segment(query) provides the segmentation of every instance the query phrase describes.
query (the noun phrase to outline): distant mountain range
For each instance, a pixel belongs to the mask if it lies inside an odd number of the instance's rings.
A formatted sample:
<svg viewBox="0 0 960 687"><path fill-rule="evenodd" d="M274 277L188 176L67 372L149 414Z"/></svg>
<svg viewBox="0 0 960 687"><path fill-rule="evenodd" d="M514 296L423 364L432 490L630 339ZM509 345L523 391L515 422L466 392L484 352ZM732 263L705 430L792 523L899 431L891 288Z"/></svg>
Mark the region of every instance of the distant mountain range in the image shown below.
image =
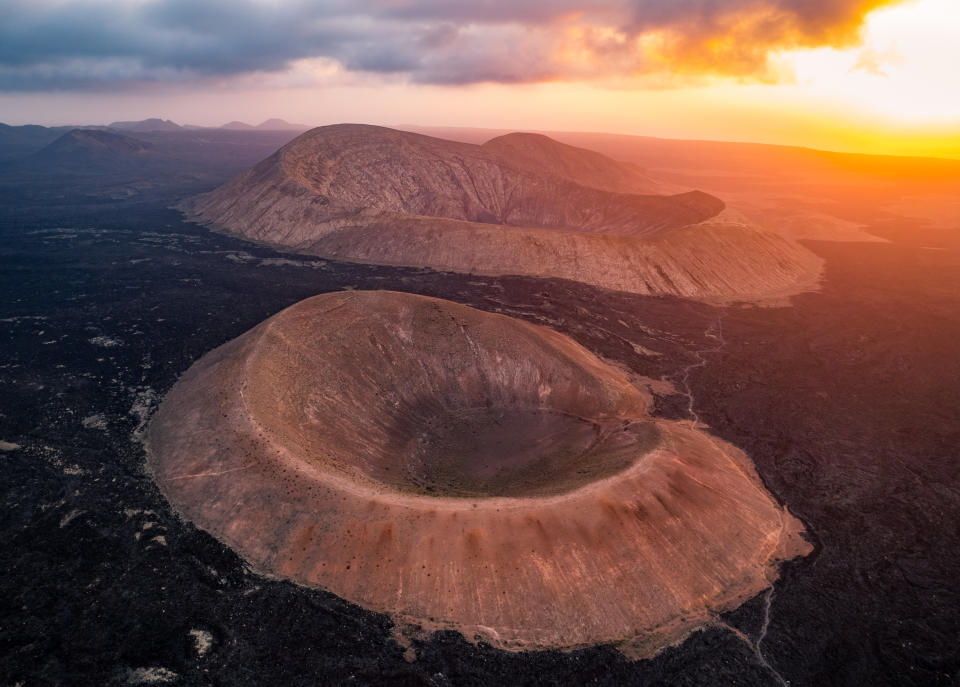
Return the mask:
<svg viewBox="0 0 960 687"><path fill-rule="evenodd" d="M256 127L237 122L221 127L203 127L186 124L180 125L170 120L152 118L138 121L116 121L106 125L65 126L51 127L36 125L22 125L16 126L0 123L0 166L16 165L21 170L36 166L41 158L52 158L49 150L25 166L21 164L66 134L82 130L89 139L85 143L94 144L90 132L96 131L112 133L152 144L158 152L185 160L194 159L202 168L217 167L236 171L266 156L307 128L278 119L267 120ZM66 139L57 145L66 146L71 140L75 146L81 144L74 134L73 139Z"/></svg>
<svg viewBox="0 0 960 687"><path fill-rule="evenodd" d="M144 120L134 121L118 121L110 124L105 128L129 132L151 132L164 131L168 132L181 131L185 129L192 130L215 128L191 125L180 125L172 121L158 118L149 118ZM305 131L310 128L308 125L296 124L277 118L271 118L255 126L239 121L232 121L218 128L239 131L246 130L273 131Z"/></svg>
<svg viewBox="0 0 960 687"><path fill-rule="evenodd" d="M279 118L271 118L255 126L239 121L233 121L221 126L220 129L237 130L285 131L305 131L312 127L307 125L291 123Z"/></svg>
<svg viewBox="0 0 960 687"><path fill-rule="evenodd" d="M9 184L26 189L69 187L75 192L99 197L122 198L142 194L147 187L154 195L176 189L181 192L201 186L209 188L270 154L296 136L298 132L254 129L239 131L216 128L191 129L186 126L171 130L125 131L103 127L80 128L28 126L13 127L0 124L0 185Z"/></svg>
<svg viewBox="0 0 960 687"><path fill-rule="evenodd" d="M36 152L53 141L58 137L70 130L72 127L57 127L53 128L35 125L12 126L0 123L0 163L21 159L25 156Z"/></svg>
<svg viewBox="0 0 960 687"><path fill-rule="evenodd" d="M165 120L157 118L150 118L145 120L133 121L117 121L110 124L105 128L131 132L173 131L179 131L184 128L170 120Z"/></svg>

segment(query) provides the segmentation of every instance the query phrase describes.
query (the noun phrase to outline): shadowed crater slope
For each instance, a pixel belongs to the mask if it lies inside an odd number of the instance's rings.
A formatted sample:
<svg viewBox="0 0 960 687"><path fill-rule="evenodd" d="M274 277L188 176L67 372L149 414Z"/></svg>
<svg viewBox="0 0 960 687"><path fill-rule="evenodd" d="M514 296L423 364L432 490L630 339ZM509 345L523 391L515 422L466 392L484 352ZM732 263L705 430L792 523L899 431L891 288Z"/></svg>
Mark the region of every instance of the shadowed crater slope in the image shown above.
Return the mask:
<svg viewBox="0 0 960 687"><path fill-rule="evenodd" d="M820 262L807 250L779 235L761 229L727 209L720 199L699 191L673 192L637 166L533 134L508 134L478 146L380 127L344 124L313 129L221 187L186 204L189 213L213 227L242 237L317 255L360 262L417 266L483 274L518 274L567 278L617 290L711 298L751 297L802 290L816 281Z"/></svg>
<svg viewBox="0 0 960 687"><path fill-rule="evenodd" d="M393 617L401 624L453 629L509 650L615 643L646 656L681 638L721 610L731 608L766 588L775 579L777 562L808 552L801 525L766 492L744 454L688 424L651 418L649 396L622 371L550 329L441 300L391 292L355 292L322 295L298 303L196 362L165 398L147 433L149 467L168 498L184 515L232 546L262 571L321 588Z"/></svg>

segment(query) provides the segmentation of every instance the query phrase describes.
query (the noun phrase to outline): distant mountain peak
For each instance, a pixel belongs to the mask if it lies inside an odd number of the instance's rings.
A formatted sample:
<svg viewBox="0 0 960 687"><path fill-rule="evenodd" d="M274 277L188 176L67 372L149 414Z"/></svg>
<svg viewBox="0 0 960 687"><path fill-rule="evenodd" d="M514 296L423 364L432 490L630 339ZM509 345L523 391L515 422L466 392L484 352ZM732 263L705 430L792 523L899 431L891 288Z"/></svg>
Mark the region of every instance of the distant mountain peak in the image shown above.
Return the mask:
<svg viewBox="0 0 960 687"><path fill-rule="evenodd" d="M142 132L163 131L179 131L183 128L171 120L166 120L158 118L149 118L144 120L132 121L117 121L108 125L108 128L126 131Z"/></svg>
<svg viewBox="0 0 960 687"><path fill-rule="evenodd" d="M76 173L113 173L133 169L139 169L144 165L151 167L162 162L165 158L152 144L120 133L96 129L72 129L23 161L26 169Z"/></svg>
<svg viewBox="0 0 960 687"><path fill-rule="evenodd" d="M69 152L82 150L99 151L121 154L137 154L155 150L154 146L147 142L128 136L114 132L92 129L79 129L73 129L54 141L40 152Z"/></svg>
<svg viewBox="0 0 960 687"><path fill-rule="evenodd" d="M305 131L310 128L309 126L287 122L288 121L278 118L271 118L254 127L260 130L275 130L279 131L284 130L288 130Z"/></svg>

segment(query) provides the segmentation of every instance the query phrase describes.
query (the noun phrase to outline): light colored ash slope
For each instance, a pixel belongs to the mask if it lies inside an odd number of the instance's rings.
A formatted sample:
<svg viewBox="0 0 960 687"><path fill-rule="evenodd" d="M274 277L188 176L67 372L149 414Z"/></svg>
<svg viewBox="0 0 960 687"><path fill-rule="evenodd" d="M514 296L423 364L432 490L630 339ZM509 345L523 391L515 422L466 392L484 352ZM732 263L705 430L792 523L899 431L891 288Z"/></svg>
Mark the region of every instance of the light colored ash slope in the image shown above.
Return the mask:
<svg viewBox="0 0 960 687"><path fill-rule="evenodd" d="M477 146L373 126L337 125L311 130L220 188L195 200L187 210L212 227L247 239L317 255L357 262L415 266L492 275L511 274L566 278L612 289L651 294L672 294L702 298L743 298L800 291L816 281L821 264L809 251L773 233L725 215L723 201L699 191L657 196L657 184L641 168L532 134L510 134Z"/></svg>

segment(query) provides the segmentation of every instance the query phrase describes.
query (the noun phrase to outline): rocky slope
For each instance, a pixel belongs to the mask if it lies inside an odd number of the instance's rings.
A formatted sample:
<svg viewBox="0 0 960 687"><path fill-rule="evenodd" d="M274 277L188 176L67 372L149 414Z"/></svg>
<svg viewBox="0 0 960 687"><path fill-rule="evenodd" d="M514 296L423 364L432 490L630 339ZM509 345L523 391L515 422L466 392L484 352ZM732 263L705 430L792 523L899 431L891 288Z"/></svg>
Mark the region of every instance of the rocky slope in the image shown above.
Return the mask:
<svg viewBox="0 0 960 687"><path fill-rule="evenodd" d="M488 274L518 274L567 278L618 290L708 298L734 298L795 291L809 286L818 277L819 263L807 250L725 212L722 200L698 191L666 195L650 193L660 187L641 168L537 135L513 133L478 146L372 126L338 125L311 130L226 184L189 204L188 211L213 227L252 240L343 260L427 267Z"/></svg>

